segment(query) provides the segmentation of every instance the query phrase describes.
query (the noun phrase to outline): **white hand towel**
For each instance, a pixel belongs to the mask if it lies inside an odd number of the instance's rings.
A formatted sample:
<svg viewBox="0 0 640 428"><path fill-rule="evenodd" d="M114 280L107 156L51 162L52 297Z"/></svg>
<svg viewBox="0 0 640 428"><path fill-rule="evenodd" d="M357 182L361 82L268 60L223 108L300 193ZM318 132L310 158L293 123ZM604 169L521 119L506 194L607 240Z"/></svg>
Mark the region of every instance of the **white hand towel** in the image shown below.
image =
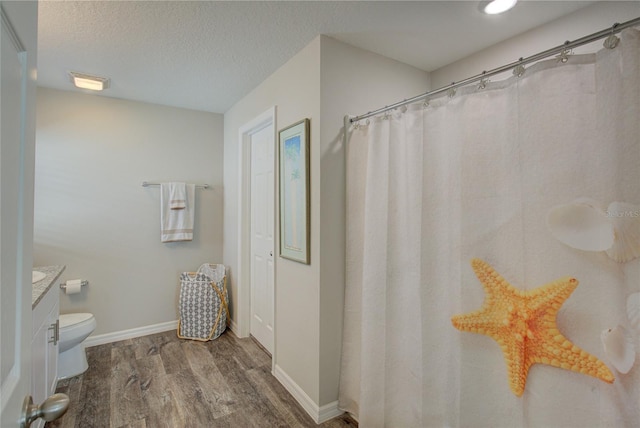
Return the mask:
<svg viewBox="0 0 640 428"><path fill-rule="evenodd" d="M161 199L160 197L161 206L160 210L161 214L161 242L190 241L193 239L193 232L195 208L195 184L185 184L186 192L185 205L184 209L172 209L170 205L171 197L171 183L161 183Z"/></svg>
<svg viewBox="0 0 640 428"><path fill-rule="evenodd" d="M181 182L173 182L169 184L169 203L170 209L175 210L186 209L186 184Z"/></svg>

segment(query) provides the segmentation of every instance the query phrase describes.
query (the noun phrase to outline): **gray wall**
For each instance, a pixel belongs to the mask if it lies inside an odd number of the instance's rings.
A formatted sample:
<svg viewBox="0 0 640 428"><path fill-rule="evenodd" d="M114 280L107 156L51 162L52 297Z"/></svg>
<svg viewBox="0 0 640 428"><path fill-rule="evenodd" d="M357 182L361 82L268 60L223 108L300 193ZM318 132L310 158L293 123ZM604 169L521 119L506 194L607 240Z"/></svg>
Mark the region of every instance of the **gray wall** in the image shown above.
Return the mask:
<svg viewBox="0 0 640 428"><path fill-rule="evenodd" d="M80 295L61 295L61 313L86 311L94 314L98 324L95 335L177 320L178 273L197 269L204 262L222 262L222 219L223 115L121 100L80 93L38 88L37 110L34 241L34 265L67 265L61 280L81 278L91 282ZM159 187L140 187L144 180L156 182L177 181L212 184L214 189L197 189L194 241L162 244L160 238Z"/></svg>
<svg viewBox="0 0 640 428"><path fill-rule="evenodd" d="M225 165L238 165L238 129L272 106L277 106L277 129L281 129L306 117L311 119L310 166L311 198L311 265L305 265L276 257L275 370L285 373L319 408L337 400L341 348L344 283L344 238L345 224L343 118L345 114L356 114L428 90L429 74L404 64L345 44L321 35L312 42L225 114ZM238 170L225 167L224 261L231 267L231 295L238 296L238 286L233 275L237 270L237 206ZM237 306L232 297L233 313L237 313Z"/></svg>
<svg viewBox="0 0 640 428"><path fill-rule="evenodd" d="M224 261L230 266L232 313L235 322L238 311L237 300L239 286L248 286L236 282L238 246L238 169L238 150L239 128L273 106L277 106L276 131L305 118L309 118L311 135L310 150L311 161L310 172L311 194L311 264L307 265L275 257L275 333L274 354L275 364L288 374L307 394L314 402L318 403L319 363L319 343L318 339L319 321L319 226L320 170L319 166L320 116L320 38L317 38L229 110L224 117L225 149L225 164L233 167L225 168L224 179L225 190ZM276 255L280 246L276 242Z"/></svg>

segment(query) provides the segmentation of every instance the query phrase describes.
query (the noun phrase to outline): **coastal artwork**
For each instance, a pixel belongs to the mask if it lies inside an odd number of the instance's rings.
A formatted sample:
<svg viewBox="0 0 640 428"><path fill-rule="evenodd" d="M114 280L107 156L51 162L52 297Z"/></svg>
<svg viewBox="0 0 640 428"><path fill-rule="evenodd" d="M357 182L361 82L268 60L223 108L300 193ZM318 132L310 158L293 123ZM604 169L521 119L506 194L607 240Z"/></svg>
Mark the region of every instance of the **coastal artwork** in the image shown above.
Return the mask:
<svg viewBox="0 0 640 428"><path fill-rule="evenodd" d="M309 214L308 210L309 204L308 147L308 119L280 131L280 238L280 256L304 263L309 263Z"/></svg>

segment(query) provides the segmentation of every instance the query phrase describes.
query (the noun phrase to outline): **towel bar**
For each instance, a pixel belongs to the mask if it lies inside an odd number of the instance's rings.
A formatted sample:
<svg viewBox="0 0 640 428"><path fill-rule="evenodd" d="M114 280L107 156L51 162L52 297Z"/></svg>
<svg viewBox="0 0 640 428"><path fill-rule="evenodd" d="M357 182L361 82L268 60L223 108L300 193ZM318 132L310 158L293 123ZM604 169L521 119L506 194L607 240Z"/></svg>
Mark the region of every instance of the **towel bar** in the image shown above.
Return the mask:
<svg viewBox="0 0 640 428"><path fill-rule="evenodd" d="M158 186L161 184L159 183L155 183L144 181L142 183L142 187L154 186ZM208 189L210 187L209 184L198 184L194 186L198 188Z"/></svg>

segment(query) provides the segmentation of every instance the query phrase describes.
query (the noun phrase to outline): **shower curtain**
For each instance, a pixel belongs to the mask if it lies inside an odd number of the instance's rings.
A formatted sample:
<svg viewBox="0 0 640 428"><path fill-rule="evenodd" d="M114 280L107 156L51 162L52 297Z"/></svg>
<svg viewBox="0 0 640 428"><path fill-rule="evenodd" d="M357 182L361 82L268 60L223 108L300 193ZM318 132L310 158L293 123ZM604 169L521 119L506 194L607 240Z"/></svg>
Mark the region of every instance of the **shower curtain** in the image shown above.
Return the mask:
<svg viewBox="0 0 640 428"><path fill-rule="evenodd" d="M620 324L630 327L625 308L627 296L640 290L640 258L619 264L605 253L573 249L554 238L547 226L547 214L552 208L586 196L606 208L613 200L640 205L640 32L633 28L622 33L619 46L592 54L571 56L566 64L554 58L529 67L523 75L487 85L460 89L457 93L374 118L350 130L347 146L347 265L343 349L339 406L357 417L362 427L562 427L635 426L640 420L640 361L626 374L618 373L607 359L600 337L602 331ZM451 317L481 308L485 293L469 262L475 257L487 262L514 287L527 291L568 275L579 280L579 285L558 311L557 327L571 342L606 363L615 377L613 385L587 375L542 364L532 365L521 398L510 391L503 354L496 341L484 335L459 331L452 326Z"/></svg>

